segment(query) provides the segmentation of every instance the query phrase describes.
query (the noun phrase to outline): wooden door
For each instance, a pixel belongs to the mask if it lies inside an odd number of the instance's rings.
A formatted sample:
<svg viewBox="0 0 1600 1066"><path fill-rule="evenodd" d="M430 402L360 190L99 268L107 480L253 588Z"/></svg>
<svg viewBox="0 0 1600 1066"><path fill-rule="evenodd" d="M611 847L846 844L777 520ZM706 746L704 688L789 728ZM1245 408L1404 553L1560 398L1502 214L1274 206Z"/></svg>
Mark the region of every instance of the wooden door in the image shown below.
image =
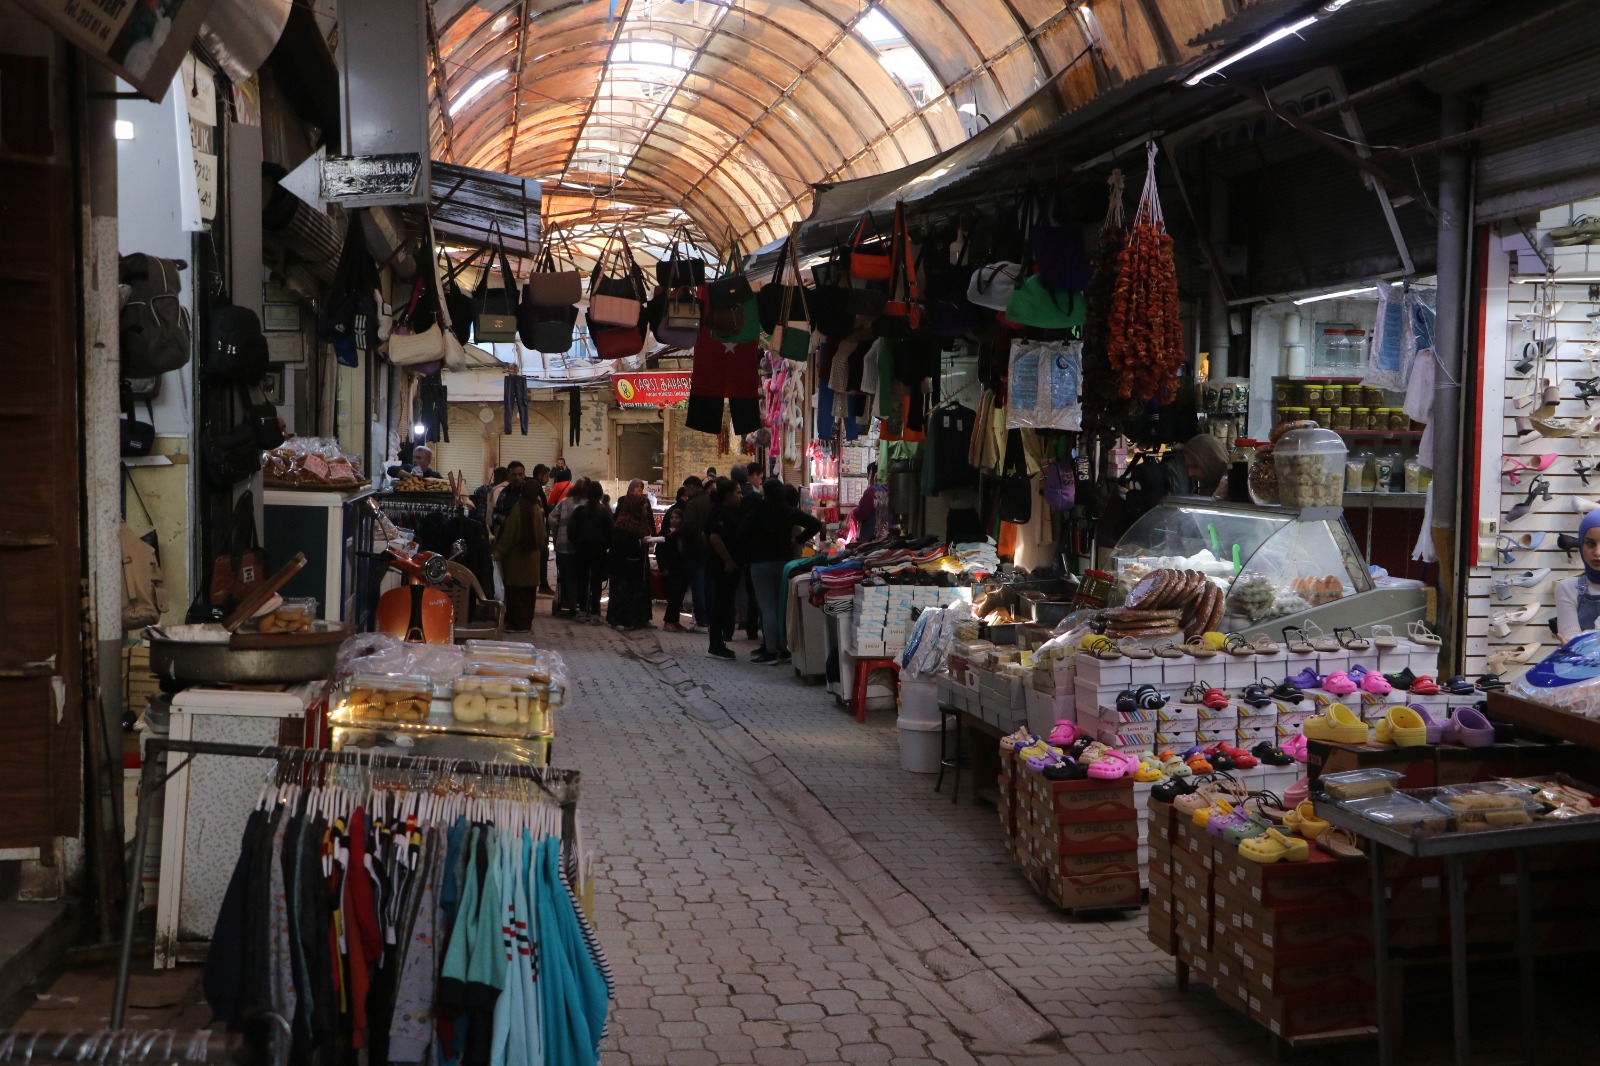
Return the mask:
<svg viewBox="0 0 1600 1066"><path fill-rule="evenodd" d="M0 847L39 847L46 854L53 837L80 835L82 771L81 645L84 604L80 542L81 443L75 343L78 316L74 266L76 242L72 216L72 175L67 167L0 158L0 318L8 332L0 398L0 413L10 450L0 493L0 786Z"/></svg>

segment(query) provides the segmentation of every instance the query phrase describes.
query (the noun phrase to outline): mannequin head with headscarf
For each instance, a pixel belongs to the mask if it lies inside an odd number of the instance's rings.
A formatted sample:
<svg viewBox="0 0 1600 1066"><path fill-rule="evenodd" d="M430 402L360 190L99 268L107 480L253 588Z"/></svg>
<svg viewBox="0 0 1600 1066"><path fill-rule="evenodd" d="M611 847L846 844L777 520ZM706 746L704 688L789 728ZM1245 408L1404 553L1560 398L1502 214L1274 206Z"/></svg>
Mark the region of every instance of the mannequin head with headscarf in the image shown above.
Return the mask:
<svg viewBox="0 0 1600 1066"><path fill-rule="evenodd" d="M1588 513L1582 520L1578 529L1579 550L1587 579L1592 583L1600 584L1600 510L1595 510Z"/></svg>

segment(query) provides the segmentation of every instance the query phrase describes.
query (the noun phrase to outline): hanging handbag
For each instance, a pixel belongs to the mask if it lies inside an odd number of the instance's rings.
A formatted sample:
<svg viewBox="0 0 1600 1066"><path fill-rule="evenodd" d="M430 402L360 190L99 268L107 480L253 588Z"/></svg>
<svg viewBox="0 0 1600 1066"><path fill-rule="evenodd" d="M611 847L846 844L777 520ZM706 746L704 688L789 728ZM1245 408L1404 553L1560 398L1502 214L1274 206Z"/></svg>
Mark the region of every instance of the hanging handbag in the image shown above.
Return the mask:
<svg viewBox="0 0 1600 1066"><path fill-rule="evenodd" d="M229 489L238 482L250 477L261 468L261 449L256 442L256 428L247 421L224 431L207 431L203 436L201 446L202 476L206 484L213 489Z"/></svg>
<svg viewBox="0 0 1600 1066"><path fill-rule="evenodd" d="M769 280L755 293L761 329L770 334L779 328L785 321L783 316L788 305L790 285L785 283L784 275L789 263L788 249L793 243L792 234L779 249ZM798 284L798 270L795 275Z"/></svg>
<svg viewBox="0 0 1600 1066"><path fill-rule="evenodd" d="M463 344L471 339L472 326L477 314L477 306L472 296L462 291L457 280L459 275L475 263L482 251L476 251L458 266L453 264L447 255L441 249L435 262L437 290L441 295L439 302L439 313L442 327L455 334L458 341ZM439 260L443 260L444 270L442 275L438 273ZM438 247L436 240L432 247Z"/></svg>
<svg viewBox="0 0 1600 1066"><path fill-rule="evenodd" d="M918 281L909 233L905 218L903 203L896 201L891 239L891 267L885 303L874 323L875 331L881 336L902 337L920 327L922 311Z"/></svg>
<svg viewBox="0 0 1600 1066"><path fill-rule="evenodd" d="M530 274L525 288L524 301L540 307L560 307L578 304L583 298L582 275L576 267L569 247L560 232L553 232L547 235L537 268ZM553 246L558 244L562 247L566 268L559 267L553 253Z"/></svg>
<svg viewBox="0 0 1600 1066"><path fill-rule="evenodd" d="M1053 215L1054 202L1047 203L1042 196L1027 199L1029 213L1027 233L1027 250L1037 266L1037 275L1044 288L1052 292L1081 292L1087 290L1091 280L1092 270L1082 229L1076 225L1056 221Z"/></svg>
<svg viewBox="0 0 1600 1066"><path fill-rule="evenodd" d="M591 273L588 318L591 324L637 327L643 309L644 293L640 272L620 225L609 238ZM614 277L608 273L614 256L618 273Z"/></svg>
<svg viewBox="0 0 1600 1066"><path fill-rule="evenodd" d="M575 320L570 320L563 316L541 321L535 325L531 336L524 334L523 343L532 350L547 354L564 354L572 348L575 334Z"/></svg>
<svg viewBox="0 0 1600 1066"><path fill-rule="evenodd" d="M135 534L124 518L120 525L119 538L122 561L122 629L129 630L155 624L170 607L158 546L159 542L152 515L129 471L124 467L123 478L133 490L152 528L144 534Z"/></svg>
<svg viewBox="0 0 1600 1066"><path fill-rule="evenodd" d="M870 210L863 213L853 233L849 246L849 277L855 281L878 282L886 281L891 277L893 236L886 237L879 228Z"/></svg>
<svg viewBox="0 0 1600 1066"><path fill-rule="evenodd" d="M693 249L693 243L689 237L687 227L681 225L673 232L667 258L657 263L655 269L657 283L666 290L688 288L693 289L705 283L705 260L680 253L680 249Z"/></svg>
<svg viewBox="0 0 1600 1066"><path fill-rule="evenodd" d="M152 415L152 422L142 422L135 417L133 392L125 380L120 389L122 416L120 420L120 456L125 457L138 457L152 454L155 434Z"/></svg>
<svg viewBox="0 0 1600 1066"><path fill-rule="evenodd" d="M1045 284L1039 273L1028 275L1023 283L1015 288L1004 312L1006 319L1018 325L1043 330L1061 330L1081 326L1086 318L1086 300L1083 293L1072 291L1053 292Z"/></svg>
<svg viewBox="0 0 1600 1066"><path fill-rule="evenodd" d="M664 344L680 348L691 348L702 327L701 306L696 287L681 287L662 290L658 297L661 303L659 319L651 325L657 340Z"/></svg>
<svg viewBox="0 0 1600 1066"><path fill-rule="evenodd" d="M756 341L760 334L759 315L753 296L742 305L710 312L709 325L712 337L724 344L748 343Z"/></svg>
<svg viewBox="0 0 1600 1066"><path fill-rule="evenodd" d="M339 364L358 367L361 353L376 350L387 333L381 328L381 277L368 248L363 222L364 210L357 208L350 211L345 235L328 300L317 322L319 336L331 345Z"/></svg>
<svg viewBox="0 0 1600 1066"><path fill-rule="evenodd" d="M576 270L565 272L571 274L576 298L568 302L552 304L541 303L535 292L535 280L544 277L549 277L557 273L553 254L547 241L533 272L524 286L517 312L517 332L523 344L529 348L542 351L537 342L541 337L540 328L549 323L564 323L567 328L568 344L559 350L564 352L570 347L571 327L576 322L577 312L576 305L582 294L580 276Z"/></svg>
<svg viewBox="0 0 1600 1066"><path fill-rule="evenodd" d="M742 272L742 257L736 244L730 244L729 252L720 277L708 284L708 304L713 314L733 308L740 308L754 296L748 280Z"/></svg>
<svg viewBox="0 0 1600 1066"><path fill-rule="evenodd" d="M476 287L473 298L476 306L473 336L476 343L511 343L516 339L517 327L518 293L514 275L511 270L497 222L491 222L490 238L492 245L487 253L488 261ZM501 283L499 287L490 288L490 278L496 258L500 266Z"/></svg>
<svg viewBox="0 0 1600 1066"><path fill-rule="evenodd" d="M200 368L202 380L235 382L259 380L271 369L267 345L258 315L250 309L229 304L213 307L208 316L206 349Z"/></svg>
<svg viewBox="0 0 1600 1066"><path fill-rule="evenodd" d="M591 329L591 334L597 357L604 360L616 360L639 354L643 350L644 339L639 330L631 326L615 326L608 328Z"/></svg>
<svg viewBox="0 0 1600 1066"><path fill-rule="evenodd" d="M431 298L427 281L433 272L425 267L414 281L412 295L405 309L397 317L386 346L390 364L420 370L428 364L442 363L444 351L443 331L433 308L437 305ZM424 328L418 328L417 321L425 316L428 323Z"/></svg>
<svg viewBox="0 0 1600 1066"><path fill-rule="evenodd" d="M253 438L258 449L266 451L279 447L285 440L282 424L279 420L275 405L268 403L256 387L240 386L240 394L244 407L246 423L252 427Z"/></svg>
<svg viewBox="0 0 1600 1066"><path fill-rule="evenodd" d="M787 244L785 259L794 274L794 284L785 287L785 301L781 310L779 324L771 332L770 350L789 360L804 362L809 358L812 342L806 292L800 281L799 264L792 238Z"/></svg>
<svg viewBox="0 0 1600 1066"><path fill-rule="evenodd" d="M227 549L213 560L208 590L208 601L214 605L237 604L265 584L268 574L266 553L261 546L255 521L253 493L247 488L236 501L230 522Z"/></svg>

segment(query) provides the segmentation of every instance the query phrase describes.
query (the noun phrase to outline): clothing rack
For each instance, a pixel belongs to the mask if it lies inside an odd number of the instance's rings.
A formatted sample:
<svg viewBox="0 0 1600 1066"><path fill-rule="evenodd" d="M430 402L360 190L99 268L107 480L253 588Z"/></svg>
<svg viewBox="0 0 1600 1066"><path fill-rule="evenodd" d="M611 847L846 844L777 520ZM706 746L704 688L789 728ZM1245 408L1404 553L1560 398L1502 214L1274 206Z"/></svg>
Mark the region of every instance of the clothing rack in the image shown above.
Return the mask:
<svg viewBox="0 0 1600 1066"><path fill-rule="evenodd" d="M440 493L420 493L398 494L381 494L376 501L387 516L403 515L438 514L453 515L460 512L464 507L452 494ZM432 500L425 497L437 497Z"/></svg>
<svg viewBox="0 0 1600 1066"><path fill-rule="evenodd" d="M321 766L347 766L379 771L444 772L529 780L561 807L563 866L574 862L577 832L576 813L581 775L579 771L469 759L411 756L383 752L244 745L202 741L182 741L153 736L146 744L142 762L133 850L129 861L123 930L110 1023L111 1029L121 1030L125 1014L141 879L154 800L164 783L200 754L276 761L291 770L306 770ZM168 770L164 756L171 752L185 757Z"/></svg>
<svg viewBox="0 0 1600 1066"><path fill-rule="evenodd" d="M267 1040L254 1040L235 1033L200 1030L184 1036L176 1030L136 1030L109 1028L96 1031L77 1029L66 1033L48 1030L0 1030L0 1064L18 1063L29 1064L38 1061L68 1062L98 1066L174 1066L229 1063L239 1066L263 1066L271 1060L272 1029L267 1029Z"/></svg>

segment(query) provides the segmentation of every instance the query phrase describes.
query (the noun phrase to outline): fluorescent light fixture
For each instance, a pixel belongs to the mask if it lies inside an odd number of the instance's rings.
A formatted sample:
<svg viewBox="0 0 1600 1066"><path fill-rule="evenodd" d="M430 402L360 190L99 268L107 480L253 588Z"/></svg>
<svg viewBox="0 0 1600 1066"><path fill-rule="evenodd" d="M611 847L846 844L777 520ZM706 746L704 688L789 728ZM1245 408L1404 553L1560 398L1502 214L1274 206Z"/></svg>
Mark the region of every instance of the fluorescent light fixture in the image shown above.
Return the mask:
<svg viewBox="0 0 1600 1066"><path fill-rule="evenodd" d="M1191 87L1197 85L1206 78L1286 37L1297 33L1318 21L1318 16L1312 15L1270 32L1245 48L1222 59L1185 79L1184 84Z"/></svg>
<svg viewBox="0 0 1600 1066"><path fill-rule="evenodd" d="M1319 9L1324 13L1333 13L1348 5L1353 0L1329 0Z"/></svg>
<svg viewBox="0 0 1600 1066"><path fill-rule="evenodd" d="M1293 301L1296 306L1376 292L1376 286L1362 287L1328 293L1319 294L1297 299Z"/></svg>
<svg viewBox="0 0 1600 1066"><path fill-rule="evenodd" d="M449 114L453 117L486 89L509 75L509 69L501 69L490 73L480 78L467 87L449 106Z"/></svg>
<svg viewBox="0 0 1600 1066"><path fill-rule="evenodd" d="M135 130L134 125L130 120L118 119L114 121L114 137L118 140L131 140L135 139Z"/></svg>
<svg viewBox="0 0 1600 1066"><path fill-rule="evenodd" d="M1563 276L1559 275L1534 275L1514 277L1510 279L1513 283L1522 284L1538 284L1542 283L1561 284L1584 284L1595 285L1600 284L1600 275Z"/></svg>

